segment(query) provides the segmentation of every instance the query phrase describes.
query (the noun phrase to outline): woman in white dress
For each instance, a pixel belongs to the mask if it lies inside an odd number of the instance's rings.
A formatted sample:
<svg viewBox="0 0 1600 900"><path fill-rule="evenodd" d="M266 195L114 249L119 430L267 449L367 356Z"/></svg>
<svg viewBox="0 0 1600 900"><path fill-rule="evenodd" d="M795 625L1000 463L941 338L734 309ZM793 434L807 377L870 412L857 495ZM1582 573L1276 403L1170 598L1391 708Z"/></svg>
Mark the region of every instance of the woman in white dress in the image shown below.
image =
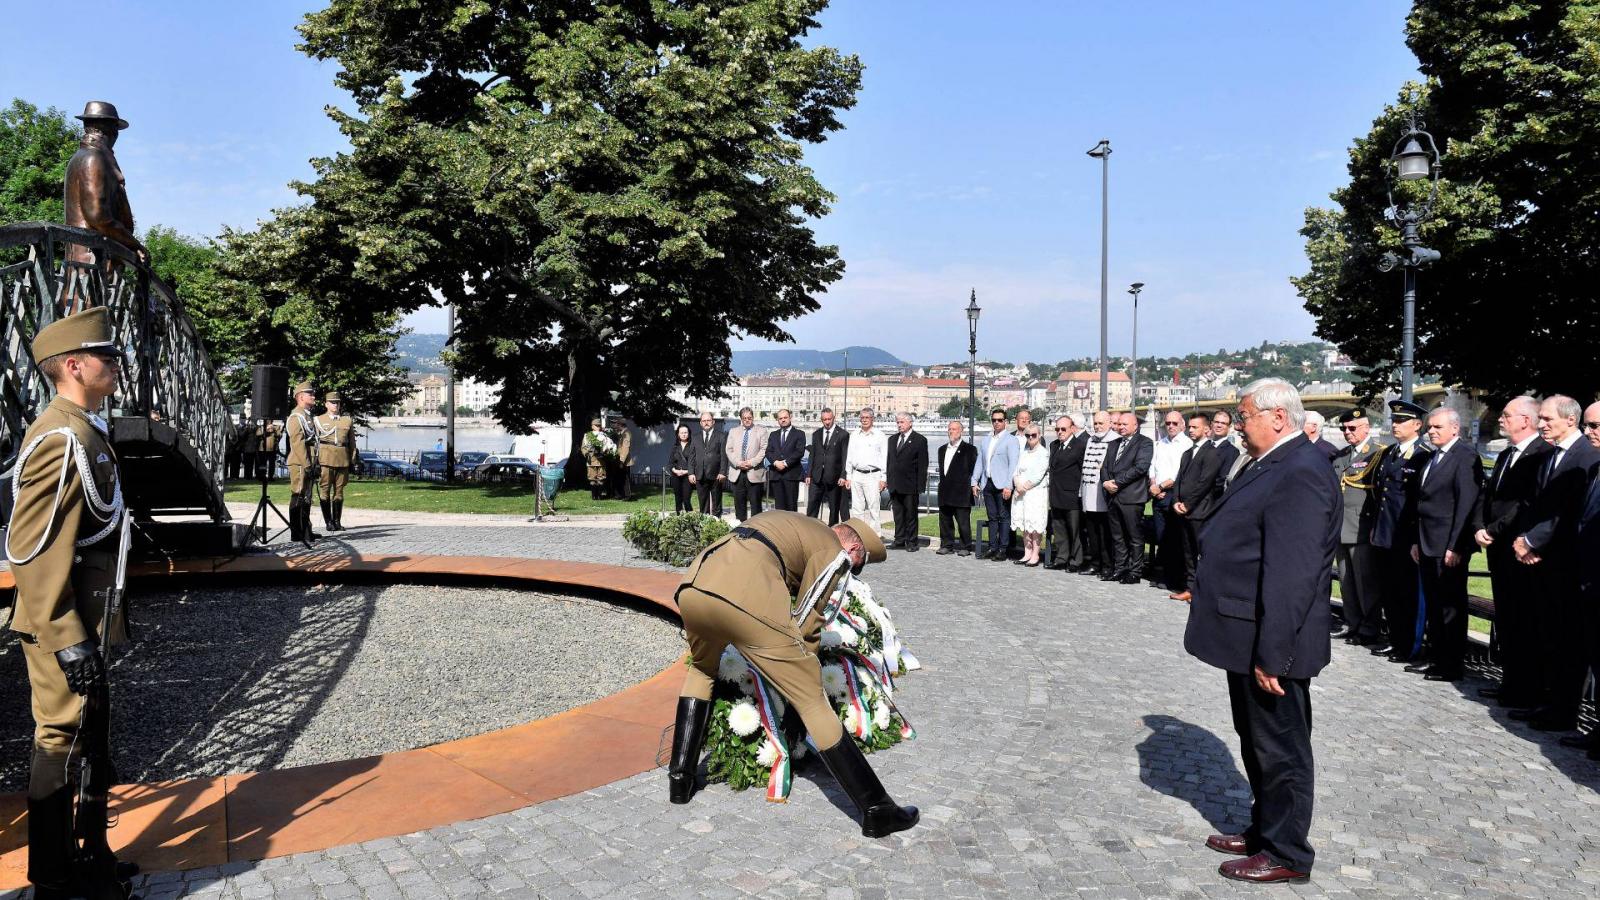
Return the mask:
<svg viewBox="0 0 1600 900"><path fill-rule="evenodd" d="M1015 470L1012 503L1012 522L1024 535L1024 556L1018 563L1036 568L1040 563L1041 536L1048 524L1048 474L1049 454L1043 443L1038 425L1030 423L1025 434L1025 443Z"/></svg>

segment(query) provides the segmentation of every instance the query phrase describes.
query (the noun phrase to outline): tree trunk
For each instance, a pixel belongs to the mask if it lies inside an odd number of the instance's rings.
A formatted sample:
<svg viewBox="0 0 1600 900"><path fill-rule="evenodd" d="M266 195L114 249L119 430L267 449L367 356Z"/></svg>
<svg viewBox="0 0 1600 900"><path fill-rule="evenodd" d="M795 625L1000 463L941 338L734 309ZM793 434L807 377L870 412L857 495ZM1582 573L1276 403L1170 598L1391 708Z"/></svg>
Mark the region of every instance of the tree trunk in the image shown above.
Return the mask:
<svg viewBox="0 0 1600 900"><path fill-rule="evenodd" d="M587 489L588 482L582 443L589 430L591 420L600 415L603 399L606 395L605 371L592 347L583 343L569 344L568 357L568 391L572 423L572 443L564 475L565 487L576 490Z"/></svg>

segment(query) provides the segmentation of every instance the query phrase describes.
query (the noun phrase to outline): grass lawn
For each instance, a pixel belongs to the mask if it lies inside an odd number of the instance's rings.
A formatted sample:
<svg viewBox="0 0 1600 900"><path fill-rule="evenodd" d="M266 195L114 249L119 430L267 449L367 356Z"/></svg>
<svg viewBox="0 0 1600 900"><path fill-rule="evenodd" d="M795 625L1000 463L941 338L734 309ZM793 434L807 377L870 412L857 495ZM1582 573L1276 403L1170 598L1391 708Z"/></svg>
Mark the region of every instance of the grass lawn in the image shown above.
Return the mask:
<svg viewBox="0 0 1600 900"><path fill-rule="evenodd" d="M345 488L345 505L350 508L426 512L532 515L533 502L532 486L501 484L484 485L390 480L352 480ZM556 498L556 513L566 515L626 514L643 509L673 511L672 495L636 493L633 500L592 500L586 490L561 491ZM252 502L260 495L258 482L234 482L227 486L226 499L232 502ZM287 480L269 482L269 494L280 507L286 507L289 495Z"/></svg>
<svg viewBox="0 0 1600 900"><path fill-rule="evenodd" d="M1488 576L1470 576L1467 591L1469 595L1484 597L1489 599L1493 599L1491 580ZM1491 633L1491 621L1477 616L1469 616L1469 629L1486 635ZM1331 588L1334 597L1340 596L1340 586L1336 577Z"/></svg>

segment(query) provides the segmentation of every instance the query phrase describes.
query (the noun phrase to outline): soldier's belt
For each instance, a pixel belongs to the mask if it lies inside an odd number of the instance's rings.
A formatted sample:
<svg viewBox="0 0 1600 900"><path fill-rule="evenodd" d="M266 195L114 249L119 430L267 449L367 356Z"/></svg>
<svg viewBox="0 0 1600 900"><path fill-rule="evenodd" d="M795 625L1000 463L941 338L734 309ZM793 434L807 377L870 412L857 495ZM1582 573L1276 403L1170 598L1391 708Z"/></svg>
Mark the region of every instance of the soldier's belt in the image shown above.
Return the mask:
<svg viewBox="0 0 1600 900"><path fill-rule="evenodd" d="M780 551L774 543L766 535L755 529L743 526L739 526L730 530L731 534L742 539L754 539L767 547L773 554L778 564L782 577L787 581L787 571Z"/></svg>

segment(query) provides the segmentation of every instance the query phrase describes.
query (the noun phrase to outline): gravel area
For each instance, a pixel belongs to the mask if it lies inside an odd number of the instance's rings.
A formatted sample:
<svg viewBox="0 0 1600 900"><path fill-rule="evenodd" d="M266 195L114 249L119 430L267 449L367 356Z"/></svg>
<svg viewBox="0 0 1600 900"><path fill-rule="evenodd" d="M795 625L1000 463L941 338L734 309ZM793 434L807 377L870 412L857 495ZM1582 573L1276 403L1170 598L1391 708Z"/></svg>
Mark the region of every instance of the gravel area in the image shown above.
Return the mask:
<svg viewBox="0 0 1600 900"><path fill-rule="evenodd" d="M136 782L290 767L420 747L540 718L602 698L654 675L683 653L677 625L649 614L589 598L508 589L427 585L349 585L185 589L139 595L134 615L139 640L114 660L114 739L123 782ZM30 733L26 676L20 653L11 641L0 662L0 721L12 724L0 738L0 791L24 790Z"/></svg>

